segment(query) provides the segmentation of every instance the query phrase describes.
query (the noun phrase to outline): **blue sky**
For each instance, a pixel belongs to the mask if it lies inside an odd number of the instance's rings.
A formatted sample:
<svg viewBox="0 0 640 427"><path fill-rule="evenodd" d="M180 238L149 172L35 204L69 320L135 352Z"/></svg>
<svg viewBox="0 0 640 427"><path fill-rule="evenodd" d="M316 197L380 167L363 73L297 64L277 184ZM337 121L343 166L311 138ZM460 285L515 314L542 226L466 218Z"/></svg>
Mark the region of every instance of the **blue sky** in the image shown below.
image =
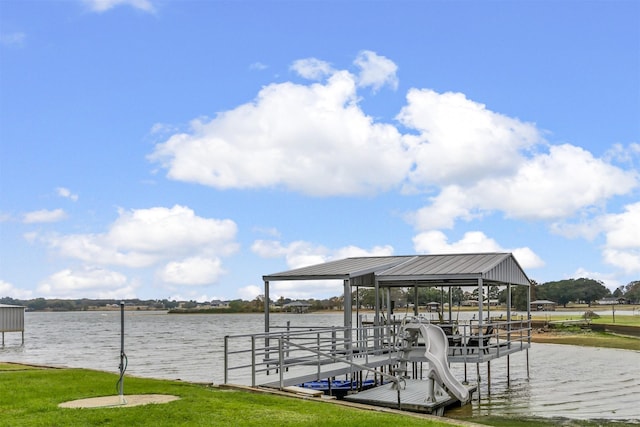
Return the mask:
<svg viewBox="0 0 640 427"><path fill-rule="evenodd" d="M601 280L612 290L640 277L640 3L635 1L414 1L160 1L148 0L0 1L0 295L18 298L88 298L252 299L262 292L262 275L349 256L512 251L530 278L540 282L583 276ZM341 294L340 283L274 283L272 297L323 298Z"/></svg>

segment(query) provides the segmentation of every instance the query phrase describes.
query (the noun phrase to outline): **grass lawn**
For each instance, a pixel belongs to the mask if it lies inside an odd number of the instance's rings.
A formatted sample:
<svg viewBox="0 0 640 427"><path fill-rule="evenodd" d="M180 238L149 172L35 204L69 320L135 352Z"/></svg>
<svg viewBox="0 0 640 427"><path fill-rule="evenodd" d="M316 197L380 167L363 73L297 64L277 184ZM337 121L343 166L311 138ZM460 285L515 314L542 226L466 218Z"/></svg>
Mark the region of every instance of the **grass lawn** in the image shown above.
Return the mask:
<svg viewBox="0 0 640 427"><path fill-rule="evenodd" d="M125 395L142 394L166 394L179 396L180 400L168 403L122 408L67 409L57 407L59 403L79 399L102 396L117 395L116 385L118 376L114 374L82 369L48 369L0 363L0 424L10 426L184 426L363 426L393 425L414 426L443 426L458 425L452 419L433 420L428 418L387 412L357 409L320 401L301 400L297 398L222 389L184 382L125 377Z"/></svg>
<svg viewBox="0 0 640 427"><path fill-rule="evenodd" d="M640 338L621 336L609 333L593 332L585 332L575 328L567 328L558 331L532 335L532 341L539 343L565 344L570 345L595 347L612 348L640 351Z"/></svg>
<svg viewBox="0 0 640 427"><path fill-rule="evenodd" d="M532 342L548 343L611 348L617 348L631 350L640 351L640 338L601 332L587 332L582 330L576 326L563 326L555 325L549 332L543 333L538 333L534 330L532 337ZM640 328L640 316L636 315L615 315L615 322L612 313L600 315L600 317L591 319L591 324L617 325L628 326ZM535 313L532 317L533 320L543 321L582 320L582 315L570 314L559 312L546 313L542 314Z"/></svg>
<svg viewBox="0 0 640 427"><path fill-rule="evenodd" d="M597 318L592 318L591 321L594 324L609 324L640 327L640 315L623 315L615 314L615 320L613 313L610 312L606 314L602 314ZM532 320L547 321L570 320L583 320L582 315L585 313L575 314L568 314L555 311L557 312L546 312L543 314L536 312L532 314Z"/></svg>

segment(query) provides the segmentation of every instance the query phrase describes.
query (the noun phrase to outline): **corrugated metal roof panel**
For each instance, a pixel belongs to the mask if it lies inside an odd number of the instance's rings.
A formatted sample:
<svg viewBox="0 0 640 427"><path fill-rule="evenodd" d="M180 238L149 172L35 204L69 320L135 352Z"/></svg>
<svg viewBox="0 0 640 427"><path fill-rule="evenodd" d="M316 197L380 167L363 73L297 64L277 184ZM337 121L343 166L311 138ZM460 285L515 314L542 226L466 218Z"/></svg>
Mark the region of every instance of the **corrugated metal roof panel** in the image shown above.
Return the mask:
<svg viewBox="0 0 640 427"><path fill-rule="evenodd" d="M489 253L481 254L459 254L425 255L417 256L406 262L380 273L380 275L436 275L459 274L475 274L484 273L509 256L511 254L505 253Z"/></svg>
<svg viewBox="0 0 640 427"><path fill-rule="evenodd" d="M474 254L457 254L425 255L417 256L389 269L377 273L377 277L380 282L405 281L420 281L425 282L431 280L469 280L481 278L495 282L528 285L529 281L511 253L476 253Z"/></svg>
<svg viewBox="0 0 640 427"><path fill-rule="evenodd" d="M359 257L343 259L282 272L263 276L263 280L302 280L325 279L345 279L359 276L387 269L410 257L404 256L382 256L380 257Z"/></svg>
<svg viewBox="0 0 640 427"><path fill-rule="evenodd" d="M360 276L362 282L368 284L372 280L361 277L374 273L379 282L389 285L413 282L433 282L449 280L458 281L465 281L476 280L480 278L493 282L529 285L529 280L511 253L475 253L471 254L453 254L349 258L263 276L263 280L303 280L326 279L353 279Z"/></svg>

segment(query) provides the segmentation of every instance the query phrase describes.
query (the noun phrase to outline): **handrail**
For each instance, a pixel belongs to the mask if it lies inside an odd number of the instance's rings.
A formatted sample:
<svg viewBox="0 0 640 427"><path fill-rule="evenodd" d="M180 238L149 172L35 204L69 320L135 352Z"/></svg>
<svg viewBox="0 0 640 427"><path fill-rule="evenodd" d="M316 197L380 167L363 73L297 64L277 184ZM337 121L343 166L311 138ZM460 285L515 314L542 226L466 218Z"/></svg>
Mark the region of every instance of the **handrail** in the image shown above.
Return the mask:
<svg viewBox="0 0 640 427"><path fill-rule="evenodd" d="M284 367L283 380L290 384L299 372L304 377L328 378L321 375L335 373L335 362L349 363L336 369L348 372L349 367L368 366L361 370L382 375L378 367L396 364L398 359L394 355L398 345L398 334L386 335L387 325L368 325L355 328L333 327L310 327L250 334L230 335L224 336L224 384L237 379L255 386L263 375L267 376L279 371L280 364ZM529 319L515 319L510 321L488 322L482 326L494 326L490 341L473 348L479 353L469 354L471 347L466 346L472 328L477 327L472 322L452 324L455 334L446 333L447 337L460 337L459 343L454 347L460 351L460 357L455 352L447 354L450 362L459 363L481 362L488 357L501 357L506 353L523 350L529 347L531 329ZM491 356L484 356L482 348L491 350ZM309 372L310 367L316 373ZM282 339L282 346L277 342ZM382 378L389 378L386 373Z"/></svg>
<svg viewBox="0 0 640 427"><path fill-rule="evenodd" d="M396 385L398 398L398 407L400 410L400 380L405 381L400 377L387 374L382 372L378 372L374 369L365 365L359 364L347 359L346 359L330 354L291 342L287 342L289 344L309 352L315 353L319 356L323 356L328 358L335 362L345 363L351 366L359 369L378 373L384 378L387 378ZM284 388L283 379L283 373L284 369L282 369L283 363L281 358L280 363L281 366L280 371L280 389ZM282 343L282 338L280 338L278 342ZM282 347L280 343L278 347Z"/></svg>

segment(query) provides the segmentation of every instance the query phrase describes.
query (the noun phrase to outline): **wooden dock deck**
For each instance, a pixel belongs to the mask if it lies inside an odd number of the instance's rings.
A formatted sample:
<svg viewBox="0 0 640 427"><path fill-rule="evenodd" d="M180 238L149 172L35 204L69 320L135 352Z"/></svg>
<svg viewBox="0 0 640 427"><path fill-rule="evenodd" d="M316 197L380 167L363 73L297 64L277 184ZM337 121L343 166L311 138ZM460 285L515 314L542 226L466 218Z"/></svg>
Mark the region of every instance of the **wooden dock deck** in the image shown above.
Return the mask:
<svg viewBox="0 0 640 427"><path fill-rule="evenodd" d="M400 404L398 401L398 391L391 383L372 388L345 396L345 400L364 404L387 407L397 409L439 415L444 413L445 408L455 405L461 405L459 400L444 393L436 397L436 402L426 402L428 384L430 383L426 380L420 380L406 379L404 388L400 390ZM470 395L477 390L477 385L466 385Z"/></svg>

